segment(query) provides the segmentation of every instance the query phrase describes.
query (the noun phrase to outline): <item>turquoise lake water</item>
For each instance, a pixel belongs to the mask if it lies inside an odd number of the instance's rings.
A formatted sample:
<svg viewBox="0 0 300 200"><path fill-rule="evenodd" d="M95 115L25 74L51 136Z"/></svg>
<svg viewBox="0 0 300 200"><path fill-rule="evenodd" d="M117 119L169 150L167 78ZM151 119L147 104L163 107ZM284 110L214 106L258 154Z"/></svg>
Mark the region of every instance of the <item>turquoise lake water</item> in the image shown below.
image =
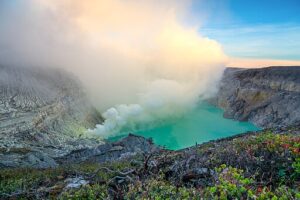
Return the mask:
<svg viewBox="0 0 300 200"><path fill-rule="evenodd" d="M229 119L223 118L223 111L215 106L210 105L206 103L202 103L196 107L193 111L188 113L184 116L171 123L165 124L161 126L151 129L134 132L135 134L143 136L147 138L153 138L154 143L159 145L164 146L168 149L176 150L179 149L195 145L196 143L200 144L207 141L222 138L249 131L255 131L260 129L251 123L247 122L240 122ZM113 141L121 138L127 136L121 133L121 136L114 137L108 139Z"/></svg>

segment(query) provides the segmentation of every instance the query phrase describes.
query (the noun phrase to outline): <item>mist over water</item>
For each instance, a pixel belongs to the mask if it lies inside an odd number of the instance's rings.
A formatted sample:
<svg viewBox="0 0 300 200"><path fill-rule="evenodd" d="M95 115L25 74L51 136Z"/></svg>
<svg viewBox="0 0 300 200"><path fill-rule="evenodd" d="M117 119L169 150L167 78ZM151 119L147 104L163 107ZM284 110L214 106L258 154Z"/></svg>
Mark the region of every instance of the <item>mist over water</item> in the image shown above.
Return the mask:
<svg viewBox="0 0 300 200"><path fill-rule="evenodd" d="M134 133L148 138L152 138L155 144L159 145L164 146L168 149L176 150L192 146L196 144L196 143L200 144L207 141L212 140L218 139L249 131L255 131L260 129L251 123L247 122L240 122L229 119L223 118L223 112L222 110L207 103L200 103L196 108L179 118L174 121L170 121L157 127L136 131ZM120 133L120 135L115 137L110 137L109 140L114 141L121 138L126 136L128 132L124 133Z"/></svg>
<svg viewBox="0 0 300 200"><path fill-rule="evenodd" d="M144 127L154 127L181 117L192 110L199 101L210 97L215 93L227 61L227 57L218 42L201 35L201 30L199 24L190 24L193 20L186 14L189 8L189 1L173 0L160 1L156 0L125 0L25 0L2 0L0 4L0 64L24 67L55 67L64 69L78 76L87 90L88 95L105 119L103 123L88 131L87 133L107 137L118 134L123 129L134 130Z"/></svg>

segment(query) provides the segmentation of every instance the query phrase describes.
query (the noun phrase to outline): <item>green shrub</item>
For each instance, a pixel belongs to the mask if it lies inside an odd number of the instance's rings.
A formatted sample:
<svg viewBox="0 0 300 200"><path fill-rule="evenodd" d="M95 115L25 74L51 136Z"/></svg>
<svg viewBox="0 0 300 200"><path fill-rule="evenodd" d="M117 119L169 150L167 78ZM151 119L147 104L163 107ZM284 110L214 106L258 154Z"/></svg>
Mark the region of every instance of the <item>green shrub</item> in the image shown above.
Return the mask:
<svg viewBox="0 0 300 200"><path fill-rule="evenodd" d="M63 200L81 200L85 199L86 200L90 200L103 199L108 198L107 188L106 185L102 185L97 184L93 185L88 185L81 188L77 190L73 190L65 192L62 193L60 199Z"/></svg>
<svg viewBox="0 0 300 200"><path fill-rule="evenodd" d="M218 180L214 186L206 188L205 191L205 196L212 199L226 199L238 198L240 199L248 197L246 196L253 197L254 197L254 192L251 188L251 184L253 183L253 179L249 178L246 178L242 175L243 171L235 168L229 167L225 165L221 165L220 167L215 169L218 174Z"/></svg>
<svg viewBox="0 0 300 200"><path fill-rule="evenodd" d="M153 179L146 181L145 183L139 182L135 184L130 185L127 193L125 197L125 199L153 199L158 200L179 199L177 200L186 199L201 199L201 192L196 190L195 188L177 187L165 181Z"/></svg>

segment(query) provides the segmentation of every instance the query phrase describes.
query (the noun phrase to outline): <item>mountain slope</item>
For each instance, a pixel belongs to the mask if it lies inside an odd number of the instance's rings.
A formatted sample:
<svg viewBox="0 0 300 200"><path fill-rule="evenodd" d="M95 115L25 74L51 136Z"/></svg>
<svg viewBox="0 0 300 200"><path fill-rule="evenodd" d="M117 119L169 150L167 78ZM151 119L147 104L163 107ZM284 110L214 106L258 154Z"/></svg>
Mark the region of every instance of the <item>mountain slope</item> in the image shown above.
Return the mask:
<svg viewBox="0 0 300 200"><path fill-rule="evenodd" d="M269 68L253 69L247 69L229 68L225 71L217 97L213 100L214 104L224 109L224 117L231 118L242 121L250 121L262 128L267 128L279 126L286 126L300 123L300 67L267 67Z"/></svg>
<svg viewBox="0 0 300 200"><path fill-rule="evenodd" d="M61 156L73 150L84 147L91 147L96 145L96 141L78 138L86 128L92 127L97 123L103 122L101 116L89 102L86 97L78 80L67 73L59 70L51 69L29 68L5 67L0 65L0 166L10 166L14 167L21 166L27 166L46 167L55 165L55 161L50 158L52 157Z"/></svg>

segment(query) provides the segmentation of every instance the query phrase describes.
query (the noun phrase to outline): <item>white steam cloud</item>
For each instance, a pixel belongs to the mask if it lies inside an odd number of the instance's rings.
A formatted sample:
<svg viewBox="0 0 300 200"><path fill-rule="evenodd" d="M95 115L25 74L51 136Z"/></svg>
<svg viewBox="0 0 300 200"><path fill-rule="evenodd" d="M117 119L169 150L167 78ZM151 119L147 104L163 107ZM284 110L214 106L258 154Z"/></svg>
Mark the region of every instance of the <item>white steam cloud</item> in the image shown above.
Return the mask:
<svg viewBox="0 0 300 200"><path fill-rule="evenodd" d="M217 42L201 36L197 31L198 27L186 27L183 22L188 20L185 16L189 3L188 1L170 0L163 1L153 0L39 0L1 0L0 5L0 63L8 65L58 67L69 70L81 78L96 106L102 111L108 110L103 115L106 119L103 125L98 125L93 132L103 135L115 134L124 129L138 129L141 124L154 123L179 116L192 107L201 99L211 96L215 91L227 59L220 46Z"/></svg>

